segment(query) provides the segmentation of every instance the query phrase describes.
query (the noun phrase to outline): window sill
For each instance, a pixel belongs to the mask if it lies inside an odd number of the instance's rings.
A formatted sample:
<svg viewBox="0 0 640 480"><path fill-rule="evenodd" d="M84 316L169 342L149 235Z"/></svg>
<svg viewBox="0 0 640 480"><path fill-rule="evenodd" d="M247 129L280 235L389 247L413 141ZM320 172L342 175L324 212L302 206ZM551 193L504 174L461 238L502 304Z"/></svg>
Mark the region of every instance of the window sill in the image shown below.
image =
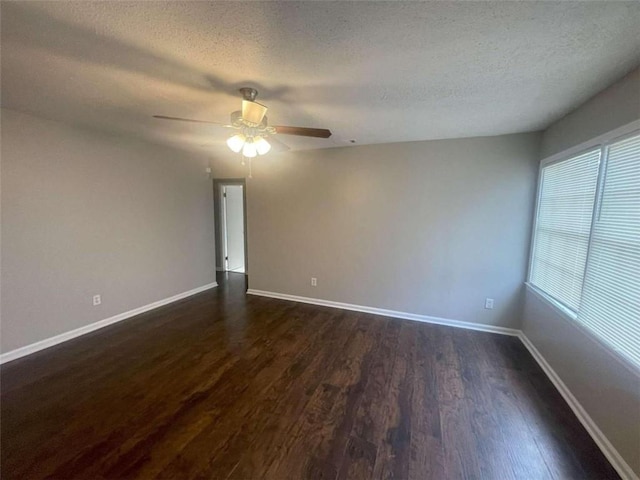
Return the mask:
<svg viewBox="0 0 640 480"><path fill-rule="evenodd" d="M564 306L535 286L529 282L525 282L525 285L528 291L532 293L545 303L556 311L556 313L573 322L576 321L576 314Z"/></svg>

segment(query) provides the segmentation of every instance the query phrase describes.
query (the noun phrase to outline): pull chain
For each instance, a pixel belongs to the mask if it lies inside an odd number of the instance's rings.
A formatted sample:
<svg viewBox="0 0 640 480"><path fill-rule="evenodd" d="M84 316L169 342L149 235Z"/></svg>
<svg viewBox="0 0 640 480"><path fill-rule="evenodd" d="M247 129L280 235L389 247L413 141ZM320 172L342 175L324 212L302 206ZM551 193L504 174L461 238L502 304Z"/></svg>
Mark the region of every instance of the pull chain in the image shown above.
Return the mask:
<svg viewBox="0 0 640 480"><path fill-rule="evenodd" d="M247 158L248 158L249 173L248 178L252 178L252 158L250 157L246 157L243 154L242 156L241 165L244 166L245 166L247 162L246 163Z"/></svg>

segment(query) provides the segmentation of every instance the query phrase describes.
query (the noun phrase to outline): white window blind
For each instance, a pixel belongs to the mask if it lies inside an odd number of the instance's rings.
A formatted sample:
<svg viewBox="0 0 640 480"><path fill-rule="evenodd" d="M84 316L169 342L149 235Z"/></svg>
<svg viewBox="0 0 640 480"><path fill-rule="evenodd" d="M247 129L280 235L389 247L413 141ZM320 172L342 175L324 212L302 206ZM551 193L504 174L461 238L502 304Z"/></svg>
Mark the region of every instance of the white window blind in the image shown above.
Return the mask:
<svg viewBox="0 0 640 480"><path fill-rule="evenodd" d="M605 168L593 228L582 297L577 319L617 351L640 366L640 134L632 137L609 146L605 162Z"/></svg>
<svg viewBox="0 0 640 480"><path fill-rule="evenodd" d="M600 149L596 149L564 161L548 165L542 169L540 189L532 255L530 282L574 312L578 310L581 295L599 169Z"/></svg>

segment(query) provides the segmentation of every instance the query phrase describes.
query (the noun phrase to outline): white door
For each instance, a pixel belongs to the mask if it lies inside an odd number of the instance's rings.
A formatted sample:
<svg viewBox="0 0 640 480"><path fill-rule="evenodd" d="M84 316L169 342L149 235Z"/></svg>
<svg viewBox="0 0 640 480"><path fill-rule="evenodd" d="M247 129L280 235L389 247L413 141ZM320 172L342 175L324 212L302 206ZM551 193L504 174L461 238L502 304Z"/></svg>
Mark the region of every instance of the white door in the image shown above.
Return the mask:
<svg viewBox="0 0 640 480"><path fill-rule="evenodd" d="M243 185L228 185L223 187L224 215L225 259L225 270L244 273L245 269L244 221Z"/></svg>

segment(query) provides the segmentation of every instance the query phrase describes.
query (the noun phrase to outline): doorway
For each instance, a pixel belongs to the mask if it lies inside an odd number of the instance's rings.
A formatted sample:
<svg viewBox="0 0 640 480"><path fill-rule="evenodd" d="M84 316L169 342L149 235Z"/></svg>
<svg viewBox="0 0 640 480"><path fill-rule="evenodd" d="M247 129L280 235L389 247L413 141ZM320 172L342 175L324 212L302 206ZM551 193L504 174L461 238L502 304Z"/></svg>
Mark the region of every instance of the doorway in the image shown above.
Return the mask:
<svg viewBox="0 0 640 480"><path fill-rule="evenodd" d="M244 179L214 180L214 188L217 207L216 212L216 222L217 238L216 259L217 269L222 271L247 274L246 211L246 187Z"/></svg>

